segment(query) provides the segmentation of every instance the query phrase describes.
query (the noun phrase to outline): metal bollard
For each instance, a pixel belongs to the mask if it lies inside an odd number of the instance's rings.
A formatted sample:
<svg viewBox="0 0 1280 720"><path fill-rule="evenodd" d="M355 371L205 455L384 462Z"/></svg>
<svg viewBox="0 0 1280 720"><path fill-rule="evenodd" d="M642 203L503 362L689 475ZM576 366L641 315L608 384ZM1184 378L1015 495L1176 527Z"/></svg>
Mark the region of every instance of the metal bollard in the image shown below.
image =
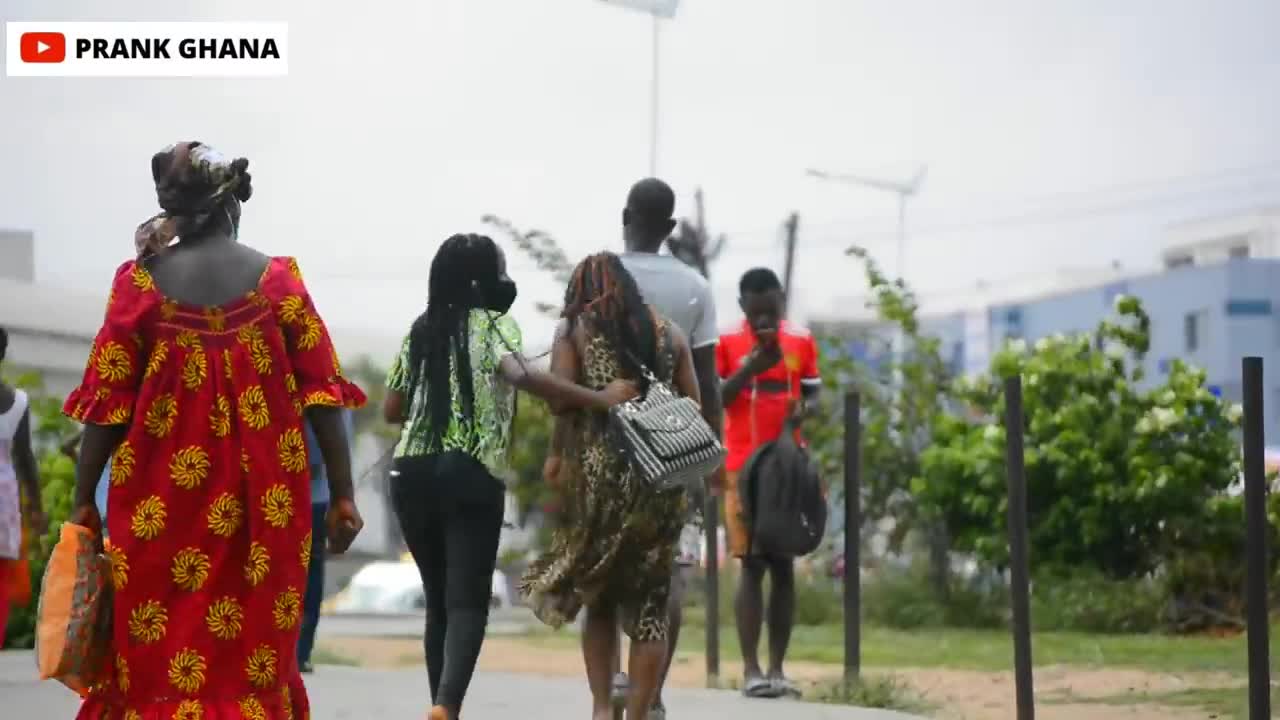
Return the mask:
<svg viewBox="0 0 1280 720"><path fill-rule="evenodd" d="M1024 419L1021 377L1017 375L1004 379L1008 493L1008 526L1010 548L1011 602L1012 606L1017 720L1035 720L1030 626L1028 536L1026 485L1024 458Z"/></svg>

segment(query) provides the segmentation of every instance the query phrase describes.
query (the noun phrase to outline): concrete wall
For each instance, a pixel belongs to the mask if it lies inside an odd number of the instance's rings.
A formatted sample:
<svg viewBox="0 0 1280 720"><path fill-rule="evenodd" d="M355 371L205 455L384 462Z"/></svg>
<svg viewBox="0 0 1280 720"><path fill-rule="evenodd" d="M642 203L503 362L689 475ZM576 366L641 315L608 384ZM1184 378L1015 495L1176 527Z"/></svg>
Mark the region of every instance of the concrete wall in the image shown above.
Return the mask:
<svg viewBox="0 0 1280 720"><path fill-rule="evenodd" d="M27 283L33 282L35 273L34 236L32 231L0 229L0 278Z"/></svg>

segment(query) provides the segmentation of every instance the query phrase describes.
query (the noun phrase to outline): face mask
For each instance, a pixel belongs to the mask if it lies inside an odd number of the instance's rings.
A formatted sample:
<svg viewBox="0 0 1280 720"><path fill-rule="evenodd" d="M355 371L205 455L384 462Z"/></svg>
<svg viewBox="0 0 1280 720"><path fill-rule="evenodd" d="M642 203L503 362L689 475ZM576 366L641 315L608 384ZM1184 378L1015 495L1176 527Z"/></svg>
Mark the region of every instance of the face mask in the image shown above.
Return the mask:
<svg viewBox="0 0 1280 720"><path fill-rule="evenodd" d="M513 304L517 296L517 287L514 281L509 279L501 279L484 295L482 307L500 314L506 314Z"/></svg>

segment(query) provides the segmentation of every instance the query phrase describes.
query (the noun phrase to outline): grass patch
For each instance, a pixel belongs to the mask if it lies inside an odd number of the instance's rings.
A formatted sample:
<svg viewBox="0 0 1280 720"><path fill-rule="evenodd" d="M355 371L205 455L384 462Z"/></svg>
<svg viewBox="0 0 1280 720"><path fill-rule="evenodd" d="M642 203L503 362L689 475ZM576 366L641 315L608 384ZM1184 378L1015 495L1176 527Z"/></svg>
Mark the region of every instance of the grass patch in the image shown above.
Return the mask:
<svg viewBox="0 0 1280 720"><path fill-rule="evenodd" d="M1163 672L1226 672L1243 676L1246 669L1245 637L1224 638L1154 634L1124 635L1059 632L1041 632L1033 634L1033 658L1036 665L1070 665L1088 667L1126 667ZM1012 642L1010 634L1001 630L936 629L901 631L865 626L862 636L862 665L866 667L938 667L1006 672L1012 665ZM838 665L843 663L843 627L838 624L795 627L788 659ZM705 649L705 631L701 609L691 609L680 637L681 651L698 653ZM554 647L577 647L577 633L538 630L525 637L527 642ZM721 657L734 658L741 656L736 633L728 624L721 629Z"/></svg>
<svg viewBox="0 0 1280 720"><path fill-rule="evenodd" d="M312 654L312 662L316 665L330 665L356 667L361 665L359 661L334 650L330 647L320 645L314 648Z"/></svg>
<svg viewBox="0 0 1280 720"><path fill-rule="evenodd" d="M1139 704L1151 704L1169 707L1194 708L1206 712L1208 716L1222 720L1248 720L1248 699L1246 686L1227 688L1211 688L1193 689L1168 693L1134 693L1096 698L1083 698L1067 695L1062 695L1040 699L1041 702L1056 704L1101 704L1121 706ZM1273 687L1272 694L1273 709L1280 700L1280 695Z"/></svg>
<svg viewBox="0 0 1280 720"><path fill-rule="evenodd" d="M890 710L915 714L924 714L932 709L913 688L904 681L892 675L865 675L852 682L837 680L819 684L805 691L805 698L814 702Z"/></svg>

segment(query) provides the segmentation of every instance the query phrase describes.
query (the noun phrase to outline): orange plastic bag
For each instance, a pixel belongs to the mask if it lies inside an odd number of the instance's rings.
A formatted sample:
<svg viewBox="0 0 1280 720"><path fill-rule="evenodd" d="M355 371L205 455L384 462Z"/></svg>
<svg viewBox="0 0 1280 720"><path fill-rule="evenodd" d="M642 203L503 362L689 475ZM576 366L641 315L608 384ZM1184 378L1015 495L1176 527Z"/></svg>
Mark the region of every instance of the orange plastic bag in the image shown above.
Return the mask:
<svg viewBox="0 0 1280 720"><path fill-rule="evenodd" d="M97 539L93 530L66 522L61 528L59 540L53 550L43 577L37 610L35 656L41 679L56 679L82 696L106 679L111 638L111 591L109 562L97 549Z"/></svg>

